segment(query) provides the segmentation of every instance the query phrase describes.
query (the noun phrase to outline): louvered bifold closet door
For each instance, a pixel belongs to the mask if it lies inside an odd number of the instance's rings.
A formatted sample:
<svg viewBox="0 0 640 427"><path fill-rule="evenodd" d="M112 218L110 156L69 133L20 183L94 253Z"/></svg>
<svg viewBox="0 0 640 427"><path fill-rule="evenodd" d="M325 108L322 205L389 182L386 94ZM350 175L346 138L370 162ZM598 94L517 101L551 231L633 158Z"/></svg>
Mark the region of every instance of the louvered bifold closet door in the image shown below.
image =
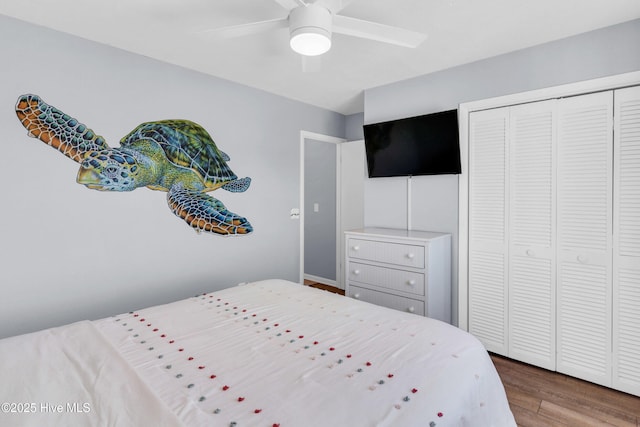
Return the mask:
<svg viewBox="0 0 640 427"><path fill-rule="evenodd" d="M507 146L509 108L471 112L469 120L470 143L469 148L469 278L469 332L476 336L488 350L505 356L508 350L507 337L507 319L508 303L506 266L507 246L507 186L506 173L508 157Z"/></svg>
<svg viewBox="0 0 640 427"><path fill-rule="evenodd" d="M557 371L605 385L611 385L611 373L612 295L611 291L612 263L612 188L613 92L603 92L559 100L558 137L558 216L557 339Z"/></svg>
<svg viewBox="0 0 640 427"><path fill-rule="evenodd" d="M555 265L555 168L556 111L557 99L512 107L510 111L509 166L509 180L510 190L508 215L509 219L509 298L508 329L509 357L549 369L555 369L556 356Z"/></svg>
<svg viewBox="0 0 640 427"><path fill-rule="evenodd" d="M614 240L613 315L613 387L640 396L640 87L634 87L615 91L614 164Z"/></svg>

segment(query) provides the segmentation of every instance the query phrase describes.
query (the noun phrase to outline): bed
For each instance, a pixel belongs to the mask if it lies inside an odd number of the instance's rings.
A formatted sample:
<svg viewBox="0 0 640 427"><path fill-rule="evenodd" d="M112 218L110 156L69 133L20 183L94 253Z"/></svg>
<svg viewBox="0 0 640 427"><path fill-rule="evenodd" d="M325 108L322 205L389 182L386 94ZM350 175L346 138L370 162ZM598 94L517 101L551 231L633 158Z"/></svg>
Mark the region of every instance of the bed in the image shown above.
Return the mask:
<svg viewBox="0 0 640 427"><path fill-rule="evenodd" d="M2 374L0 426L214 426L236 427L345 426L516 426L502 384L487 352L472 335L437 320L392 310L282 280L267 280L241 285L187 299L95 321L86 321L0 340L0 370Z"/></svg>

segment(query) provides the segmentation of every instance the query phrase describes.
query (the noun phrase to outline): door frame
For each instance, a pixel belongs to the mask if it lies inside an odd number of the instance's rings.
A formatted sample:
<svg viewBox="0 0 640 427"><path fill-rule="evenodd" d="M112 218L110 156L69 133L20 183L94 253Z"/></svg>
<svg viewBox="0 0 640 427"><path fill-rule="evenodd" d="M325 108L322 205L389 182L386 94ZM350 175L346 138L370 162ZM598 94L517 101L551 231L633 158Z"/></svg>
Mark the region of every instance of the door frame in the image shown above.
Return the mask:
<svg viewBox="0 0 640 427"><path fill-rule="evenodd" d="M305 140L311 140L329 143L336 144L336 224L336 280L335 287L341 287L342 280L340 272L340 252L338 246L341 242L339 230L341 230L341 203L340 190L341 186L340 153L340 144L348 140L345 139L303 130L300 133L300 174L299 179L300 193L299 197L300 203L300 214L299 219L300 223L299 274L299 280L302 285L304 282L304 255L305 233L305 193L304 189L305 165Z"/></svg>

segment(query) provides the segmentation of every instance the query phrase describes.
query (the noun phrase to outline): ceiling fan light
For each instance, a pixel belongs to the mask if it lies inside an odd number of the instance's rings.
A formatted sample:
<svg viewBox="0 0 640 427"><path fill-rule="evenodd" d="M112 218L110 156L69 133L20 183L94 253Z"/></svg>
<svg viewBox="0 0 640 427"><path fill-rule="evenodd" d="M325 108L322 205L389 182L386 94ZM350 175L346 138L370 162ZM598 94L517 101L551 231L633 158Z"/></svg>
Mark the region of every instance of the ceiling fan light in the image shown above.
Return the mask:
<svg viewBox="0 0 640 427"><path fill-rule="evenodd" d="M316 56L326 53L331 47L331 40L330 33L319 28L308 27L304 28L300 28L291 33L290 44L291 48L296 52L302 55L309 56Z"/></svg>
<svg viewBox="0 0 640 427"><path fill-rule="evenodd" d="M289 15L290 45L293 50L301 55L310 56L315 56L320 55L328 51L331 47L332 14L329 10L313 3L303 6L292 9Z"/></svg>

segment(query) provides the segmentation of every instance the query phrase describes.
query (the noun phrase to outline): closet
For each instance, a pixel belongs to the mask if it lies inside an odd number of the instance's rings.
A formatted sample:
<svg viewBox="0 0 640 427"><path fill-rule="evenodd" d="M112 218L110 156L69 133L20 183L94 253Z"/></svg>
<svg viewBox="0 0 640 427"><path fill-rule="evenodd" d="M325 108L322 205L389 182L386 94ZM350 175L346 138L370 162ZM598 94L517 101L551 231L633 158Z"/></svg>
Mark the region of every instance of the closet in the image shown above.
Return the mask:
<svg viewBox="0 0 640 427"><path fill-rule="evenodd" d="M640 86L618 89L470 112L468 124L468 323L469 331L480 339L489 351L631 393L640 395Z"/></svg>

